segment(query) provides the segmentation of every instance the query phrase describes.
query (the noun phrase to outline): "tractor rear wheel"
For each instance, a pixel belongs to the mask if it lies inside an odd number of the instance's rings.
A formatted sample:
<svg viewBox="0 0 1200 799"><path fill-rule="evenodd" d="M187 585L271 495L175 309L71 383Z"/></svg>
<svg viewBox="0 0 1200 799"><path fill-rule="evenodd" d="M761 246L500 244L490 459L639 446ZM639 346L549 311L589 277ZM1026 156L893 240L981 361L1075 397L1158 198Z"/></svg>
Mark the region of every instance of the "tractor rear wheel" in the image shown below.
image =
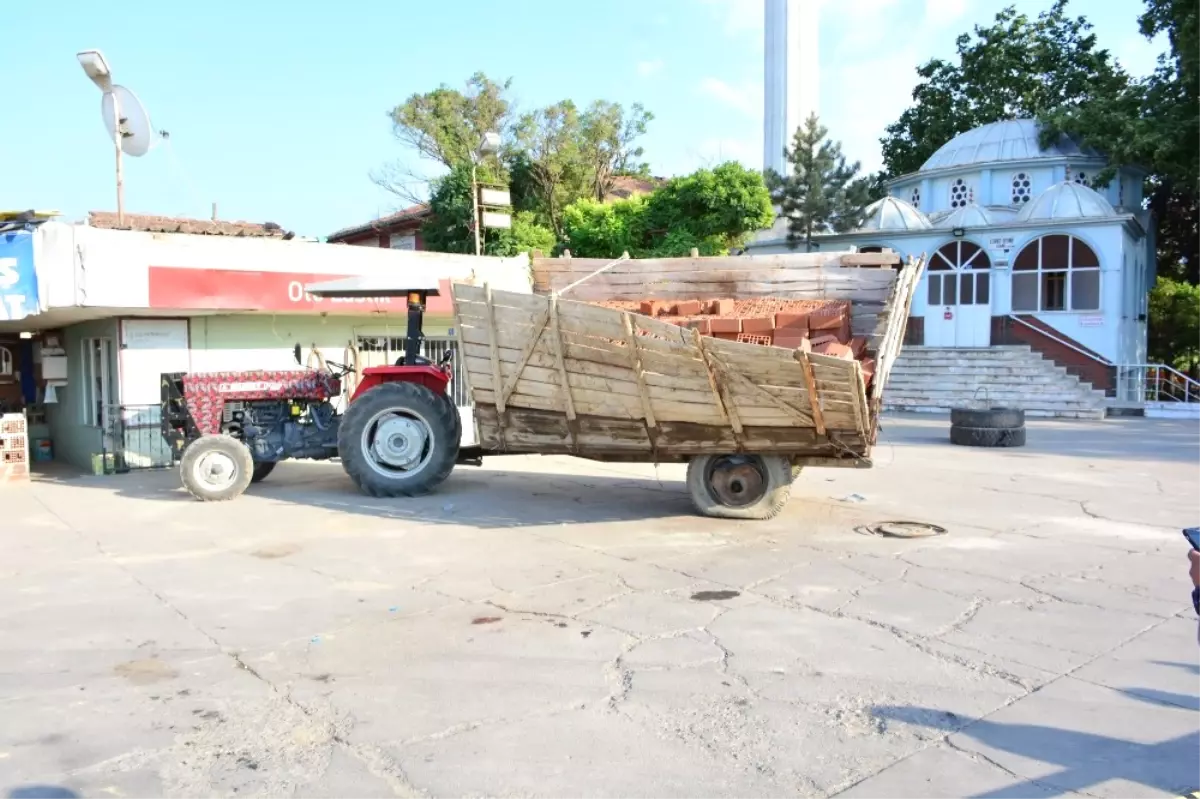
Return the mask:
<svg viewBox="0 0 1200 799"><path fill-rule="evenodd" d="M202 501L226 501L243 494L253 479L255 469L250 450L241 442L229 435L203 435L191 443L184 449L180 462L180 475L183 486L195 498Z"/></svg>
<svg viewBox="0 0 1200 799"><path fill-rule="evenodd" d="M371 388L349 404L338 429L338 452L345 471L363 492L376 497L418 496L431 492L449 476L457 458L461 434L456 409L447 399L416 383L390 382Z"/></svg>

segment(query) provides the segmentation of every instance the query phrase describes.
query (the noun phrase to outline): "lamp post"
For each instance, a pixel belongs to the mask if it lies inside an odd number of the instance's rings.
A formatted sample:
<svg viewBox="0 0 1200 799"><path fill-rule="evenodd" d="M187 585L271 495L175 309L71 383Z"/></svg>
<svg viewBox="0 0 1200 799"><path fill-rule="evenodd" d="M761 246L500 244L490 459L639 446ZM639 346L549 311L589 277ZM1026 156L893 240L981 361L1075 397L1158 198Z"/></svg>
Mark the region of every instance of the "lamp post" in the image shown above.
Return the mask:
<svg viewBox="0 0 1200 799"><path fill-rule="evenodd" d="M77 53L77 58L86 74L103 93L106 98L111 98L113 113L113 130L116 165L117 208L117 223L120 228L124 226L123 206L122 119L117 95L113 91L111 71L102 53L97 50L88 50Z"/></svg>
<svg viewBox="0 0 1200 799"><path fill-rule="evenodd" d="M481 140L472 157L471 185L473 208L473 219L475 254L481 256L482 240L479 200L479 189L477 181L477 165L484 156L498 152L500 147L500 135L495 132L489 131L484 133Z"/></svg>

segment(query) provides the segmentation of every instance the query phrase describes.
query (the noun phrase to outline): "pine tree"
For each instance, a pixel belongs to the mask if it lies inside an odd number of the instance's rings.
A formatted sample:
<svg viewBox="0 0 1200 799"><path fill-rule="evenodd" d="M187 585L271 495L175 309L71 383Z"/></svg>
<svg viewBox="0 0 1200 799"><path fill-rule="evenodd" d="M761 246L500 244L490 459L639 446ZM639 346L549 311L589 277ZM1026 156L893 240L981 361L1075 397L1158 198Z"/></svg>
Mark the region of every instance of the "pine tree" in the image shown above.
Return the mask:
<svg viewBox="0 0 1200 799"><path fill-rule="evenodd" d="M792 148L785 151L785 157L792 168L792 173L785 177L772 172L768 176L773 200L788 221L788 246L793 249L803 243L806 251L811 251L813 234L851 231L861 225L864 209L871 199L870 179L857 177L860 163L847 164L839 143L827 140L828 131L813 113L795 133Z"/></svg>

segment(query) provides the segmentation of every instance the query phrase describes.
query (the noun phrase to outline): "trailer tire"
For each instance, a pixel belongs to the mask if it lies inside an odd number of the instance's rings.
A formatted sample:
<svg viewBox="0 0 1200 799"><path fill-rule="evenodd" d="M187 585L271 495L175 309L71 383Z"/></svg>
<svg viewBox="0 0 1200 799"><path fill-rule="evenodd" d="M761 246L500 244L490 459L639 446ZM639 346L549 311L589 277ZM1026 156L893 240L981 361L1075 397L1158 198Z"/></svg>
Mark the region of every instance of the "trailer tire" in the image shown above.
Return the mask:
<svg viewBox="0 0 1200 799"><path fill-rule="evenodd" d="M950 432L950 439L952 444L963 446L982 447L1020 447L1026 444L1026 431L1025 427L1004 428L952 426Z"/></svg>
<svg viewBox="0 0 1200 799"><path fill-rule="evenodd" d="M457 459L461 435L456 409L446 396L438 394L416 383L388 382L371 388L349 404L338 429L338 452L344 469L362 492L375 497L412 497L430 493L449 476ZM385 423L391 427L386 443L376 437Z"/></svg>
<svg viewBox="0 0 1200 799"><path fill-rule="evenodd" d="M272 461L254 462L252 474L251 483L258 483L265 479L273 470L277 464L277 462Z"/></svg>
<svg viewBox="0 0 1200 799"><path fill-rule="evenodd" d="M225 434L209 434L196 439L185 448L180 459L180 476L183 486L195 499L206 502L231 500L244 493L251 483L255 469L250 450L240 441Z"/></svg>
<svg viewBox="0 0 1200 799"><path fill-rule="evenodd" d="M1025 415L1024 410L998 407L983 410L963 409L951 409L951 423L953 427L1008 429L1020 428L1025 426Z"/></svg>
<svg viewBox="0 0 1200 799"><path fill-rule="evenodd" d="M735 455L704 455L693 457L689 463L687 473L687 485L690 498L697 511L703 515L717 518L763 520L772 518L779 514L789 499L792 482L799 469L793 467L788 458L776 455L739 454ZM749 481L741 479L741 475L749 475Z"/></svg>

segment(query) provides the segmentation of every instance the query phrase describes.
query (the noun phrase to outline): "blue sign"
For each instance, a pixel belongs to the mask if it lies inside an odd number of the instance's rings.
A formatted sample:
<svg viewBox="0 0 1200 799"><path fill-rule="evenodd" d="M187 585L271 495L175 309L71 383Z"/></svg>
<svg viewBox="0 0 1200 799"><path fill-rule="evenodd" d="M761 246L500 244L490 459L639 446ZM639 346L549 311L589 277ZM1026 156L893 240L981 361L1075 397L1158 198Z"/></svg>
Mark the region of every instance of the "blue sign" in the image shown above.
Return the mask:
<svg viewBox="0 0 1200 799"><path fill-rule="evenodd" d="M0 233L0 321L14 321L39 313L38 287L33 255L33 235L26 231Z"/></svg>

